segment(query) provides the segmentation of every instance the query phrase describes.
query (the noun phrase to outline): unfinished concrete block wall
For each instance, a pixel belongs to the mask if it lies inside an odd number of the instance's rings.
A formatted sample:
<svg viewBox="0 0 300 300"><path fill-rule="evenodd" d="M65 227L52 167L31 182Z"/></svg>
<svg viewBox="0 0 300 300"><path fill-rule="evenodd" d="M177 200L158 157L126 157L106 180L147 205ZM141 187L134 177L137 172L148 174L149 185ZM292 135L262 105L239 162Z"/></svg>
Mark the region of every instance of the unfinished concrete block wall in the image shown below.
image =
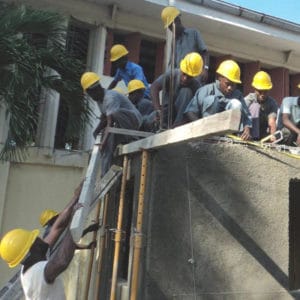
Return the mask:
<svg viewBox="0 0 300 300"><path fill-rule="evenodd" d="M164 148L152 153L152 162L149 187L149 195L148 228L144 228L147 236L147 245L145 251L144 271L145 277L143 284L141 299L153 300L160 299L232 299L294 299L295 295L290 279L292 267L295 262L290 257L289 239L294 239L289 233L289 187L291 178L300 178L300 161L270 150L254 149L234 144L214 144L202 142L197 142L184 145ZM299 256L299 251L294 251L294 256Z"/></svg>

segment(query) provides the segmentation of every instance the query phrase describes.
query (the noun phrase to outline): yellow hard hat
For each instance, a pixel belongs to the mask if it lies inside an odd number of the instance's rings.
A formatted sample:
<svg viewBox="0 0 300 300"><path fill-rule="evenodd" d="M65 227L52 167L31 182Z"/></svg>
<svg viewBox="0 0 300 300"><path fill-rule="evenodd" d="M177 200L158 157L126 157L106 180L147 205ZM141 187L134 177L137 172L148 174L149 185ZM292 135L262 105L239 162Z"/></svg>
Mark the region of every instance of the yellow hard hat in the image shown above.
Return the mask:
<svg viewBox="0 0 300 300"><path fill-rule="evenodd" d="M51 219L59 214L59 213L53 210L47 209L45 210L41 213L39 218L40 224L44 227Z"/></svg>
<svg viewBox="0 0 300 300"><path fill-rule="evenodd" d="M146 88L144 84L141 80L133 79L135 80L131 80L128 84L128 93L132 93L134 91L140 89L144 89Z"/></svg>
<svg viewBox="0 0 300 300"><path fill-rule="evenodd" d="M271 78L269 74L263 71L258 71L253 78L252 85L255 89L260 90L268 90L272 89L273 85L272 84Z"/></svg>
<svg viewBox="0 0 300 300"><path fill-rule="evenodd" d="M100 79L99 75L93 72L85 72L81 77L81 85L84 91L94 84L95 83L100 80Z"/></svg>
<svg viewBox="0 0 300 300"><path fill-rule="evenodd" d="M161 18L164 24L164 28L166 28L174 21L176 17L180 15L180 12L176 7L172 6L168 6L163 9L161 13Z"/></svg>
<svg viewBox="0 0 300 300"><path fill-rule="evenodd" d="M7 262L9 267L12 268L18 265L25 257L35 240L39 234L39 230L30 231L18 228L10 231L2 238L0 245L0 255L3 260Z"/></svg>
<svg viewBox="0 0 300 300"><path fill-rule="evenodd" d="M238 64L235 61L231 60L224 60L219 66L216 72L217 73L223 76L229 80L235 83L241 83L240 76L240 68Z"/></svg>
<svg viewBox="0 0 300 300"><path fill-rule="evenodd" d="M296 86L299 88L300 88L300 83Z"/></svg>
<svg viewBox="0 0 300 300"><path fill-rule="evenodd" d="M110 51L110 61L113 62L128 54L129 53L125 46L124 46L120 44L117 44L113 46Z"/></svg>
<svg viewBox="0 0 300 300"><path fill-rule="evenodd" d="M181 60L180 65L180 70L184 73L190 76L195 77L201 74L203 66L203 60L200 54L199 54L195 52L192 52L188 54Z"/></svg>

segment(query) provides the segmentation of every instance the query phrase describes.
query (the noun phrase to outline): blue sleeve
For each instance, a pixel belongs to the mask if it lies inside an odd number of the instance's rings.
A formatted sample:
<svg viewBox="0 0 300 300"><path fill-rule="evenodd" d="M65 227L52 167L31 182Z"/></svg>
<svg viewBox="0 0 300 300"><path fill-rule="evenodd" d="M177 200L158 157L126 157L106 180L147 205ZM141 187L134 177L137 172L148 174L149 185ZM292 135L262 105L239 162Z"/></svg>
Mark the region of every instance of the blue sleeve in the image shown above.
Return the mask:
<svg viewBox="0 0 300 300"><path fill-rule="evenodd" d="M136 79L143 81L145 84L145 80L147 83L142 67L141 67L138 65L137 64L133 70L133 74L135 80Z"/></svg>

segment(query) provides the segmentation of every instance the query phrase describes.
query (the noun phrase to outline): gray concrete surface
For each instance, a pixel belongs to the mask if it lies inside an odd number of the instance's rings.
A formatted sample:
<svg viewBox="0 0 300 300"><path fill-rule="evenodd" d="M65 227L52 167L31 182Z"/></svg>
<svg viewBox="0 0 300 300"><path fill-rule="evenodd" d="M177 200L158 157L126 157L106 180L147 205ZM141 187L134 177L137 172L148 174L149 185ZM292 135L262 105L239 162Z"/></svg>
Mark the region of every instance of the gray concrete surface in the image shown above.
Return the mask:
<svg viewBox="0 0 300 300"><path fill-rule="evenodd" d="M297 293L289 290L289 183L292 178L300 178L300 161L269 150L254 149L240 145L223 143L217 144L202 142L196 142L159 149L152 153L152 160L149 175L151 179L146 197L148 214L148 222L144 227L147 240L144 250L145 260L142 269L144 274L140 299L153 300L226 299L259 299L298 299Z"/></svg>

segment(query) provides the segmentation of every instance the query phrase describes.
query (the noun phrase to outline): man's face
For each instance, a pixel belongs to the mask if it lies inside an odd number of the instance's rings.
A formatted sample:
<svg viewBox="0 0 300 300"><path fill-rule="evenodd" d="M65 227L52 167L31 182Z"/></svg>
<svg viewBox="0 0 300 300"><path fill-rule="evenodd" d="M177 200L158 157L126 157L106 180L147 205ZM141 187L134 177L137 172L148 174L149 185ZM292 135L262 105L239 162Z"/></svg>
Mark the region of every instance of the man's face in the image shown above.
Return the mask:
<svg viewBox="0 0 300 300"><path fill-rule="evenodd" d="M113 62L114 67L116 68L125 69L128 59L128 56L126 55Z"/></svg>
<svg viewBox="0 0 300 300"><path fill-rule="evenodd" d="M265 102L269 93L269 91L267 90L255 90L255 93L257 97L258 102Z"/></svg>
<svg viewBox="0 0 300 300"><path fill-rule="evenodd" d="M181 71L180 79L180 83L181 85L186 87L187 85L188 87L191 82L193 78L193 77L186 74Z"/></svg>
<svg viewBox="0 0 300 300"><path fill-rule="evenodd" d="M91 87L86 90L86 92L93 100L97 102L99 101L103 101L104 94L104 90L98 81L97 83L92 85Z"/></svg>
<svg viewBox="0 0 300 300"><path fill-rule="evenodd" d="M130 93L129 93L128 97L133 104L135 104L139 102L143 97L144 93L144 89L139 89L134 91Z"/></svg>
<svg viewBox="0 0 300 300"><path fill-rule="evenodd" d="M220 88L221 92L226 96L226 95L230 95L236 88L236 83L233 82L226 78L222 76L219 76Z"/></svg>
<svg viewBox="0 0 300 300"><path fill-rule="evenodd" d="M22 264L30 264L37 261L45 259L49 246L48 244L44 242L41 238L37 237L27 254L21 263Z"/></svg>

